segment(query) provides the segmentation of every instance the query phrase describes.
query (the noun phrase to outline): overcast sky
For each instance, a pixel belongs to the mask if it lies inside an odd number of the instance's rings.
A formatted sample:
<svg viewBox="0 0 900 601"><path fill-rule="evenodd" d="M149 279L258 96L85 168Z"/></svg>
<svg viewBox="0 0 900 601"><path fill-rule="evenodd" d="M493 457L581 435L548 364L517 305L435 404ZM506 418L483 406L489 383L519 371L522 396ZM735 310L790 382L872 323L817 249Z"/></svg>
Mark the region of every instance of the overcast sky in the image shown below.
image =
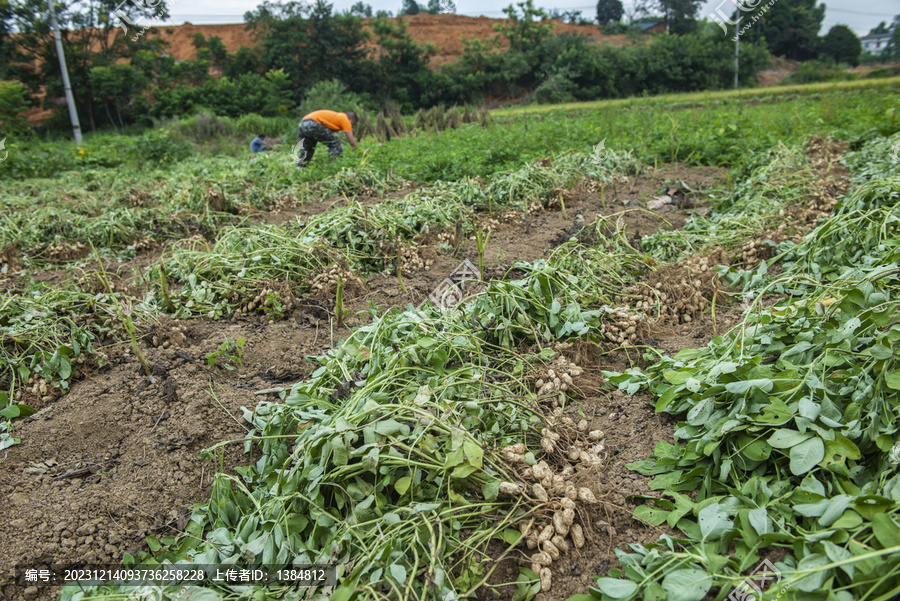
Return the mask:
<svg viewBox="0 0 900 601"><path fill-rule="evenodd" d="M831 0L826 3L825 19L820 34L824 35L834 24L846 24L859 35L864 35L881 21L890 21L895 14L900 14L900 2L896 0ZM169 0L173 25L189 21L196 24L227 23L242 23L244 12L254 8L259 3L255 0ZM476 16L482 15L497 18L503 17L502 9L512 3L511 0L457 0L457 14ZM535 4L546 9L556 8L560 10L581 10L586 17L593 18L596 13L596 4L585 3L585 0L564 0L555 3L535 0ZM375 10L384 9L396 13L402 4L402 0L372 0L368 2ZM701 7L700 18L707 17L723 0L709 0ZM332 0L336 11L348 9L357 0ZM636 0L622 0L627 13Z"/></svg>

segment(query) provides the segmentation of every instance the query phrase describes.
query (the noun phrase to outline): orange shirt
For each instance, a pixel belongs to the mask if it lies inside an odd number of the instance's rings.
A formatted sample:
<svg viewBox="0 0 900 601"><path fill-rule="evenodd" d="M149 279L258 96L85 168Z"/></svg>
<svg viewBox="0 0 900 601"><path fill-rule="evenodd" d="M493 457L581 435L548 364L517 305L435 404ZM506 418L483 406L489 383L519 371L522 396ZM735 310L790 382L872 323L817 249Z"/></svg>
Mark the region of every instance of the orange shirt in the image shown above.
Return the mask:
<svg viewBox="0 0 900 601"><path fill-rule="evenodd" d="M333 131L337 131L352 132L352 126L346 114L342 112L337 112L329 110L317 110L305 116L303 119L312 119Z"/></svg>

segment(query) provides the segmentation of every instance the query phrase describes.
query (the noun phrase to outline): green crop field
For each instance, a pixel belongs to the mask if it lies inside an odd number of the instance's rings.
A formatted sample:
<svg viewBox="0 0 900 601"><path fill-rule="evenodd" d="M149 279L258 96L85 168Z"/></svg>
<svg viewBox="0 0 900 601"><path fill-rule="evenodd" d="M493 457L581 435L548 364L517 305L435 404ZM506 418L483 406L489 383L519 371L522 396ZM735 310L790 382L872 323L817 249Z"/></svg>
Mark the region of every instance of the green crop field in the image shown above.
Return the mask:
<svg viewBox="0 0 900 601"><path fill-rule="evenodd" d="M281 135L277 150L252 159L228 148L226 136L206 145L190 121L175 122L139 136L97 134L83 142L12 146L0 170L0 446L8 515L0 560L16 564L20 574L0 578L0 593L32 589L31 597L66 600L417 599L722 600L733 593L771 600L886 601L900 595L900 78L733 93L707 93L494 111L488 121L380 142L368 137L338 162L321 155L302 171L290 156L295 124L284 119L228 125L235 136L266 128ZM255 580L114 582L112 577L61 586L22 580L21 569L52 565L56 569L104 566L127 570L259 570L279 575L308 566L326 566L333 580L317 586ZM460 303L439 308L428 297L463 259L478 267L483 280L460 285Z"/></svg>

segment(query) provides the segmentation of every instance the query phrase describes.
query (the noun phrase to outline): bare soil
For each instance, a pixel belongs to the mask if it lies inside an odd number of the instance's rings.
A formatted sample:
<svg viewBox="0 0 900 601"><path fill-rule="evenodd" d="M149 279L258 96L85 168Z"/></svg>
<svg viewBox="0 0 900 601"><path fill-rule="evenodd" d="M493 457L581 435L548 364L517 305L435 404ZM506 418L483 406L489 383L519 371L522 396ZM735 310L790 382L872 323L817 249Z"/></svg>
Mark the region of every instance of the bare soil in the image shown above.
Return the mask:
<svg viewBox="0 0 900 601"><path fill-rule="evenodd" d="M505 20L450 14L433 14L421 13L416 15L403 17L410 35L419 44L432 43L437 49L437 53L431 58L430 67L436 68L443 64L457 60L463 53L465 39L470 40L492 38L497 34L493 26ZM251 31L246 29L244 24L196 25L187 22L183 25L159 28L159 37L169 42L168 52L178 60L196 59L196 49L192 43L192 36L196 33L202 33L205 37L219 36L229 52L235 52L242 46L255 47ZM596 25L578 25L553 22L555 33L571 33L588 37L592 42L620 46L629 44L624 34L609 36L602 34Z"/></svg>
<svg viewBox="0 0 900 601"><path fill-rule="evenodd" d="M263 318L175 321L164 317L140 345L154 373L147 378L126 344L108 348L110 363L73 384L70 393L42 406L36 414L16 425L22 443L0 454L0 493L6 501L7 519L0 522L0 599L53 600L60 590L55 587L30 587L13 579L12 568L114 563L124 554L144 548L146 536L173 536L184 528L192 504L206 502L216 468L234 474L233 468L254 459L243 454L244 412L266 397L258 392L304 379L313 368L303 357L323 353L350 330L333 327L328 304L310 302L298 308L286 319L270 323ZM569 407L609 434L610 462L590 485L602 502L586 517L588 544L553 563L554 586L541 599L563 599L592 585L591 578L615 566L614 548L656 540L661 530L634 520L630 495L648 493L647 479L626 469L625 464L647 457L658 440L672 440L672 421L654 414L648 399L607 392L601 388L601 370L622 370L642 360L637 348L612 350L580 343L567 351L585 370L591 383ZM682 225L693 211L705 211L703 190L723 185L727 177L724 169L671 167L636 177L604 194L579 190L566 192L566 216L557 208L495 222L485 263L487 277L503 277L514 261L541 258L597 216L623 212L628 231L634 237ZM404 272L405 293L395 274L374 274L350 303L351 315L346 327L363 324L370 301L384 308L419 304L465 258L477 263L476 245L464 232L456 256L434 245L423 248L434 261L431 267ZM651 343L668 353L705 344L714 333L708 315L686 325L660 324ZM207 365L206 354L216 351L226 339L246 339L242 363L233 370ZM669 210L647 211L645 202L670 190L673 181L680 180L697 192L676 197ZM141 254L130 264L118 266L122 286L131 286L135 274L161 251L157 248ZM331 203L327 202L258 217L276 222L317 212ZM514 582L519 561L512 557L504 560L492 583ZM512 586L482 590L482 598L510 598ZM735 316L720 308L718 329ZM59 269L52 277L64 280L66 273Z"/></svg>

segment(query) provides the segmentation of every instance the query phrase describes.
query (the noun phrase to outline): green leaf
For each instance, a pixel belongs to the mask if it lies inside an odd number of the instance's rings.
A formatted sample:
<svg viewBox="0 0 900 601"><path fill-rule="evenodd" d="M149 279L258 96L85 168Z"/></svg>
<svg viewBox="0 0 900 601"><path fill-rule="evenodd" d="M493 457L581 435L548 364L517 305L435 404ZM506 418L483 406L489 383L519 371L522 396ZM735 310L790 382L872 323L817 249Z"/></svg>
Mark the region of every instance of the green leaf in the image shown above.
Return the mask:
<svg viewBox="0 0 900 601"><path fill-rule="evenodd" d="M669 512L664 510L646 505L640 505L635 508L634 514L637 518L645 521L655 526L659 526L666 521Z"/></svg>
<svg viewBox="0 0 900 601"><path fill-rule="evenodd" d="M353 587L346 586L335 589L331 595L328 601L350 601L354 596L357 590Z"/></svg>
<svg viewBox="0 0 900 601"><path fill-rule="evenodd" d="M716 378L720 375L734 373L738 369L739 365L738 363L727 361L722 361L715 364L709 372L709 378ZM678 357L682 356L680 352L677 356Z"/></svg>
<svg viewBox="0 0 900 601"><path fill-rule="evenodd" d="M835 528L848 530L853 529L861 525L863 521L859 514L852 510L848 509L844 513L839 519L835 521L832 525Z"/></svg>
<svg viewBox="0 0 900 601"><path fill-rule="evenodd" d="M349 462L349 451L345 445L342 438L337 438L332 441L332 451L334 463L339 466L347 465Z"/></svg>
<svg viewBox="0 0 900 601"><path fill-rule="evenodd" d="M801 475L806 473L812 469L823 459L825 454L823 439L816 437L803 442L791 448L790 453L790 470L795 475Z"/></svg>
<svg viewBox="0 0 900 601"><path fill-rule="evenodd" d="M885 375L885 384L889 387L895 390L900 390L900 369L892 371Z"/></svg>
<svg viewBox="0 0 900 601"><path fill-rule="evenodd" d="M807 341L802 341L791 347L784 352L779 356L783 359L802 353L812 348L812 344ZM795 359L794 363L798 362Z"/></svg>
<svg viewBox="0 0 900 601"><path fill-rule="evenodd" d="M776 397L769 397L770 404L763 409L762 415L755 417L755 421L759 423L778 425L783 425L792 419L793 414L789 407L781 400Z"/></svg>
<svg viewBox="0 0 900 601"><path fill-rule="evenodd" d="M475 468L481 469L483 465L483 450L475 440L471 439L466 439L463 443L463 449L467 458L468 464Z"/></svg>
<svg viewBox="0 0 900 601"><path fill-rule="evenodd" d="M829 462L837 460L838 461L843 457L855 460L861 459L861 452L855 443L838 432L835 437L835 441L824 441L825 447L825 457Z"/></svg>
<svg viewBox="0 0 900 601"><path fill-rule="evenodd" d="M529 601L535 597L540 590L541 584L537 575L527 568L520 568L520 575L516 581L519 585L517 589L513 594L511 601Z"/></svg>
<svg viewBox="0 0 900 601"><path fill-rule="evenodd" d="M758 388L765 392L771 391L773 387L773 382L769 379L755 379L751 380L748 380L733 382L726 384L726 390L734 394L743 394L754 388Z"/></svg>
<svg viewBox="0 0 900 601"><path fill-rule="evenodd" d="M748 512L748 519L755 532L761 536L770 532L768 515L765 508L756 508Z"/></svg>
<svg viewBox="0 0 900 601"><path fill-rule="evenodd" d="M881 545L885 548L900 546L900 528L891 518L887 513L879 513L874 516L872 520L873 526L873 532Z"/></svg>
<svg viewBox="0 0 900 601"><path fill-rule="evenodd" d="M680 385L685 383L693 374L693 370L680 370L678 371L670 370L663 373L663 376L666 381L674 385Z"/></svg>
<svg viewBox="0 0 900 601"><path fill-rule="evenodd" d="M427 385L421 385L413 401L415 405L420 406L424 405L430 400L431 394L431 388Z"/></svg>
<svg viewBox="0 0 900 601"><path fill-rule="evenodd" d="M501 535L504 541L508 544L512 546L517 544L520 540L522 538L522 534L519 530L507 528L508 529L504 529Z"/></svg>
<svg viewBox="0 0 900 601"><path fill-rule="evenodd" d="M445 458L444 467L448 469L451 467L459 465L463 463L465 459L465 454L463 449L460 445L460 447L453 449Z"/></svg>
<svg viewBox="0 0 900 601"><path fill-rule="evenodd" d="M662 586L667 594L666 601L701 601L712 586L712 579L706 572L696 569L683 569L671 572L663 579Z"/></svg>
<svg viewBox="0 0 900 601"><path fill-rule="evenodd" d="M499 492L499 481L491 481L482 486L482 494L487 501L492 501L497 499Z"/></svg>
<svg viewBox="0 0 900 601"><path fill-rule="evenodd" d="M894 506L894 502L890 499L876 495L867 495L857 498L853 504L855 510L864 518L874 522L876 516L880 513L884 513Z"/></svg>
<svg viewBox="0 0 900 601"><path fill-rule="evenodd" d="M400 495L404 495L407 491L411 485L412 481L411 477L407 476L398 479L394 484L394 488Z"/></svg>
<svg viewBox="0 0 900 601"><path fill-rule="evenodd" d="M673 385L668 388L658 399L655 407L657 412L663 412L676 398L682 389L678 386Z"/></svg>
<svg viewBox="0 0 900 601"><path fill-rule="evenodd" d="M629 580L616 579L604 577L596 579L597 589L607 596L614 599L627 599L631 597L637 592L638 588L637 584Z"/></svg>
<svg viewBox="0 0 900 601"><path fill-rule="evenodd" d="M457 465L453 470L450 475L451 478L455 478L462 479L467 478L478 469L474 466L467 464Z"/></svg>
<svg viewBox="0 0 900 601"><path fill-rule="evenodd" d="M843 514L848 507L853 497L849 495L843 494L830 498L828 507L819 519L819 524L825 527L833 525Z"/></svg>
<svg viewBox="0 0 900 601"><path fill-rule="evenodd" d="M706 423L712 414L714 409L714 400L708 397L703 399L692 408L687 415L687 422L691 425L696 426L700 426Z"/></svg>
<svg viewBox="0 0 900 601"><path fill-rule="evenodd" d="M539 580L530 584L522 584L513 594L511 601L529 601L534 598L536 594L540 591L541 584Z"/></svg>
<svg viewBox="0 0 900 601"><path fill-rule="evenodd" d="M677 446L667 442L668 441L661 440L655 445L653 453L656 457L663 459L664 458L676 459L680 458L682 454L682 450Z"/></svg>
<svg viewBox="0 0 900 601"><path fill-rule="evenodd" d="M698 515L698 520L703 540L716 540L733 528L733 524L725 507L717 503L714 503L702 509Z"/></svg>
<svg viewBox="0 0 900 601"><path fill-rule="evenodd" d="M12 419L20 417L28 417L34 413L34 409L27 405L23 404L14 404L6 407L0 411L0 416Z"/></svg>
<svg viewBox="0 0 900 601"><path fill-rule="evenodd" d="M403 432L404 426L395 420L391 419L378 422L375 426L375 432L385 436L392 436Z"/></svg>
<svg viewBox="0 0 900 601"><path fill-rule="evenodd" d="M818 416L821 409L819 405L811 400L809 397L803 397L799 402L799 412L801 416L811 421L815 420Z"/></svg>
<svg viewBox="0 0 900 601"><path fill-rule="evenodd" d="M676 499L676 508L671 512L667 518L667 524L674 529L679 520L693 510L694 504L690 497L673 491L673 492L668 493Z"/></svg>
<svg viewBox="0 0 900 601"><path fill-rule="evenodd" d="M433 348L439 344L435 339L427 336L423 336L416 341L416 344L422 347L422 348L429 349Z"/></svg>
<svg viewBox="0 0 900 601"><path fill-rule="evenodd" d="M675 471L668 472L654 478L649 484L650 490L670 490L681 482L683 473L682 470L673 470Z"/></svg>
<svg viewBox="0 0 900 601"><path fill-rule="evenodd" d="M402 585L406 582L407 574L407 570L403 565L399 564L392 564L388 569L391 575L398 583Z"/></svg>
<svg viewBox="0 0 900 601"><path fill-rule="evenodd" d="M772 447L780 449L786 449L797 445L805 441L811 437L811 434L802 434L798 431L786 429L777 429L769 438L767 442Z"/></svg>
<svg viewBox="0 0 900 601"><path fill-rule="evenodd" d="M797 513L805 517L821 517L827 509L830 502L829 499L822 499L812 503L802 503L794 505L793 509Z"/></svg>
<svg viewBox="0 0 900 601"><path fill-rule="evenodd" d="M769 458L771 454L772 448L765 440L754 440L748 436L742 435L738 440L740 450L743 455L752 461L763 461Z"/></svg>
<svg viewBox="0 0 900 601"><path fill-rule="evenodd" d="M822 542L828 558L834 563L837 563L851 558L852 554L850 551L827 540ZM843 564L839 567L852 579L854 577L855 567L852 562Z"/></svg>
<svg viewBox="0 0 900 601"><path fill-rule="evenodd" d="M806 592L813 592L821 589L831 570L822 570L821 568L829 563L829 559L824 555L817 553L812 553L802 558L799 562L797 568L798 571L810 571L809 575L804 575L795 582L794 586L800 590Z"/></svg>

